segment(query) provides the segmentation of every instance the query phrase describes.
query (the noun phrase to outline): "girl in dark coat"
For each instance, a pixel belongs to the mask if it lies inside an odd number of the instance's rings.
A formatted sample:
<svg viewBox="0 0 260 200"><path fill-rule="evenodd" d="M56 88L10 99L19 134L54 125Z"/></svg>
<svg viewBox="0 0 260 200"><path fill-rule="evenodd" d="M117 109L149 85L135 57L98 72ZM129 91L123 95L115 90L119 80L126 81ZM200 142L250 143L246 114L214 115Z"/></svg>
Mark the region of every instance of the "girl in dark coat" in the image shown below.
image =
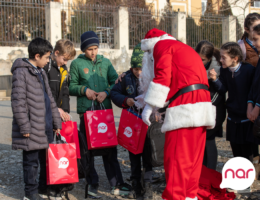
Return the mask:
<svg viewBox="0 0 260 200"><path fill-rule="evenodd" d="M246 158L251 161L253 161L253 152L252 143L249 139L248 130L252 122L247 118L247 107L248 95L252 84L253 76L254 78L255 68L250 64L246 63L242 63L242 51L240 47L237 43L232 42L228 42L221 47L221 59L222 67L220 71L219 79L217 78L217 74L214 69L210 70L209 75L212 80L215 88L219 93L224 95L228 91L228 98L226 104L227 109L228 113L226 134L226 138L230 143L233 153L234 157L242 157Z"/></svg>
<svg viewBox="0 0 260 200"><path fill-rule="evenodd" d="M208 129L207 132L206 144L205 148L203 164L208 168L216 170L218 154L215 140L215 136L222 137L223 133L223 130L222 125L226 117L225 99L225 95L223 94L219 94L215 88L214 89L213 83L211 79L209 79L209 89L211 96L212 104L216 106L216 125L214 129ZM219 61L220 57L220 53L219 50L215 49L212 43L209 42L205 40L198 43L198 44L195 49L195 50L200 56L207 71L207 72L212 69L213 69L217 72L217 76L219 76L221 66Z"/></svg>

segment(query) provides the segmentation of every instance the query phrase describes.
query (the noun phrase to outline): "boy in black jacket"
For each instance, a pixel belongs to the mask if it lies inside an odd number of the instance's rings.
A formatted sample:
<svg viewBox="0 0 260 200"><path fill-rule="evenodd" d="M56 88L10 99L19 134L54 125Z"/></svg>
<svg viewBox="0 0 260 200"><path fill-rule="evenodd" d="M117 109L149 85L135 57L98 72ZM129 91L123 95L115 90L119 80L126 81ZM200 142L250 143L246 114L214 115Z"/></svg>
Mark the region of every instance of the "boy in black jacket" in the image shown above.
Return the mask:
<svg viewBox="0 0 260 200"><path fill-rule="evenodd" d="M51 88L52 94L57 105L59 109L60 115L63 120L64 121L68 121L70 118L68 114L70 111L70 107L69 100L70 102L69 93L69 86L70 76L66 65L68 61L73 59L75 57L76 53L73 43L70 40L62 39L58 41L57 40L53 53L50 57L50 61L44 68L48 76L50 88Z"/></svg>
<svg viewBox="0 0 260 200"><path fill-rule="evenodd" d="M69 115L70 109L69 86L70 76L68 72L66 64L67 64L68 60L72 60L75 57L76 53L73 43L70 40L62 39L57 41L53 52L50 57L50 61L44 68L48 77L50 87L52 92L52 96L53 96L58 108L60 115L61 119L65 122L71 120ZM47 195L49 199L62 200L62 195L64 199L69 200L68 191L73 189L73 184L60 184L58 185L53 185L48 187L48 191L42 190L38 191L41 196L44 197Z"/></svg>
<svg viewBox="0 0 260 200"><path fill-rule="evenodd" d="M121 82L119 82L115 85L111 91L111 99L115 105L121 108L128 108L134 106L135 100L133 99L139 95L138 93L139 81L139 77L142 71L142 60L144 52L141 49L141 44L139 44L134 48L131 60L131 70L123 77ZM137 197L141 195L141 156L142 158L144 167L146 170L144 177L145 187L145 193L143 196L144 200L153 199L153 195L151 186L152 176L152 165L144 159L147 159L141 154L136 155L130 152L129 151L129 155L131 163L131 176L133 191L129 192L128 198L133 199L139 198Z"/></svg>

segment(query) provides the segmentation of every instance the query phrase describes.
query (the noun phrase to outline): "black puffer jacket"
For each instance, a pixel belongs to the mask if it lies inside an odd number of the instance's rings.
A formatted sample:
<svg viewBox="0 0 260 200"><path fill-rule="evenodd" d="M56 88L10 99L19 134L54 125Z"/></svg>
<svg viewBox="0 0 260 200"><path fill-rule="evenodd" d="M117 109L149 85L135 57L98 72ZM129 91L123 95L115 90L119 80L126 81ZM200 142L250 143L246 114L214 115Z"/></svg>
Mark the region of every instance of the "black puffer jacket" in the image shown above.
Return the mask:
<svg viewBox="0 0 260 200"><path fill-rule="evenodd" d="M50 61L44 68L48 76L49 82L50 87L52 92L53 97L58 107L59 108L63 109L65 112L69 113L70 111L70 106L69 101L70 103L69 92L69 84L70 76L67 69L66 65L61 66L62 70L62 74L60 71L55 61L55 60L50 59ZM62 83L62 86L60 87L62 76L65 74L67 74Z"/></svg>
<svg viewBox="0 0 260 200"><path fill-rule="evenodd" d="M12 86L11 103L13 113L12 134L12 150L21 149L27 151L35 150L44 149L48 148L48 141L47 137L45 133L45 101L42 83L41 83L36 74L34 67L29 64L26 60L21 59L17 59L14 63L11 70L13 74L12 82ZM46 91L50 99L53 121L53 129L61 129L61 120L60 115L58 109L54 100L48 83L48 79L46 74L43 70L42 76L45 83ZM22 135L27 133L31 133L29 138L27 138Z"/></svg>

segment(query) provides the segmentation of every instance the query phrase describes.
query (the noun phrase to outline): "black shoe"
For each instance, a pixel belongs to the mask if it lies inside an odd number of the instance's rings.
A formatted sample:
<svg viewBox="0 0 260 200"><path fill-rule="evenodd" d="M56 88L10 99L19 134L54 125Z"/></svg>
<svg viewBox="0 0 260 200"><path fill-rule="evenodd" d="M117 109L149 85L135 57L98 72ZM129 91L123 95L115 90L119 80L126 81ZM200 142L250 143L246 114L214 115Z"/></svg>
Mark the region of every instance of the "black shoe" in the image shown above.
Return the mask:
<svg viewBox="0 0 260 200"><path fill-rule="evenodd" d="M99 184L91 184L90 186L89 184L88 193L89 197L94 199L98 199L102 197L103 196L98 196L98 190Z"/></svg>
<svg viewBox="0 0 260 200"><path fill-rule="evenodd" d="M64 191L61 196L63 200L70 200L68 195L68 191Z"/></svg>
<svg viewBox="0 0 260 200"><path fill-rule="evenodd" d="M50 200L62 200L61 193L57 192L57 191L52 189L48 189L48 194L47 192L48 197L46 197Z"/></svg>
<svg viewBox="0 0 260 200"><path fill-rule="evenodd" d="M38 189L38 193L40 197L45 198L45 199L48 198L48 193L47 189Z"/></svg>
<svg viewBox="0 0 260 200"><path fill-rule="evenodd" d="M145 192L143 196L143 200L153 200L153 191L152 184L149 182L145 182L144 185L145 188L144 189Z"/></svg>
<svg viewBox="0 0 260 200"><path fill-rule="evenodd" d="M30 195L25 195L23 199L24 200L46 200L44 199L43 198L38 195L40 194L34 194Z"/></svg>
<svg viewBox="0 0 260 200"><path fill-rule="evenodd" d="M141 182L135 179L133 179L132 182L132 189L129 193L127 197L126 195L126 198L131 199L137 199L140 195L141 197L142 187Z"/></svg>

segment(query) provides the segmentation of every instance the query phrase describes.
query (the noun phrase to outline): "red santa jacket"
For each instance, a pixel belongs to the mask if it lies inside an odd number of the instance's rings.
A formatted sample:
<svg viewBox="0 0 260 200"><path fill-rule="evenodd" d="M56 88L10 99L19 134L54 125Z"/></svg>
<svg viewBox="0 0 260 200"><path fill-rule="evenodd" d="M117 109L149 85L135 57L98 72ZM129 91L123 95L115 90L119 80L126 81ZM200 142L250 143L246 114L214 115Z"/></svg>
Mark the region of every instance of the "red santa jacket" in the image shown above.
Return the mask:
<svg viewBox="0 0 260 200"><path fill-rule="evenodd" d="M153 106L160 108L164 107L165 103L181 89L194 84L204 84L208 86L208 80L205 68L199 55L189 46L173 39L165 39L163 40L159 40L155 45L153 49L154 67L154 74L155 76L153 80L150 84L147 92L145 96L145 102ZM181 95L170 104L166 112L164 123L162 127L163 132L179 129L181 128L198 127L204 126L213 128L215 125L215 120L216 114L215 107L212 105L209 91L203 90L201 89Z"/></svg>

